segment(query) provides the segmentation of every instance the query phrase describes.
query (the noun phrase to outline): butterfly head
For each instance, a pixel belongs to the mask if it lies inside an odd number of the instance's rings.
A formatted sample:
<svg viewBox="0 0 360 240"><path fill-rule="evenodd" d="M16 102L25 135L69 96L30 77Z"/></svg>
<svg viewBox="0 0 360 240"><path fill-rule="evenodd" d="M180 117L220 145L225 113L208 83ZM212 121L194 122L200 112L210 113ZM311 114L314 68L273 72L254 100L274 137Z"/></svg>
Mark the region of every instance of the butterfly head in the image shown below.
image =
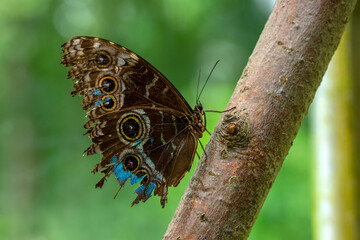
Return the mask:
<svg viewBox="0 0 360 240"><path fill-rule="evenodd" d="M201 102L200 102L196 104L194 108L194 112L199 112L200 113L204 112L203 108L203 104L202 106Z"/></svg>

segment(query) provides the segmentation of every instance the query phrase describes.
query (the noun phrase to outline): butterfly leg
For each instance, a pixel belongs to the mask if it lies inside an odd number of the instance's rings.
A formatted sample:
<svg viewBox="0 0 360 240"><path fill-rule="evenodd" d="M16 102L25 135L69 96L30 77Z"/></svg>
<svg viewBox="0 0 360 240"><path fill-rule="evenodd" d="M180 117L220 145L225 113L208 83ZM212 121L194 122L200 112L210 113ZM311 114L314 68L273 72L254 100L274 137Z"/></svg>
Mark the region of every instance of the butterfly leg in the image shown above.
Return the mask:
<svg viewBox="0 0 360 240"><path fill-rule="evenodd" d="M210 136L212 133L206 129L205 130Z"/></svg>
<svg viewBox="0 0 360 240"><path fill-rule="evenodd" d="M207 153L206 155L205 149L201 141L199 141L200 145L203 150L204 156L205 156L204 160L206 163L207 157ZM197 152L195 153L199 156Z"/></svg>
<svg viewBox="0 0 360 240"><path fill-rule="evenodd" d="M237 108L235 106L233 107L232 108L221 111L213 110L205 110L205 112L221 113L224 113L229 112Z"/></svg>

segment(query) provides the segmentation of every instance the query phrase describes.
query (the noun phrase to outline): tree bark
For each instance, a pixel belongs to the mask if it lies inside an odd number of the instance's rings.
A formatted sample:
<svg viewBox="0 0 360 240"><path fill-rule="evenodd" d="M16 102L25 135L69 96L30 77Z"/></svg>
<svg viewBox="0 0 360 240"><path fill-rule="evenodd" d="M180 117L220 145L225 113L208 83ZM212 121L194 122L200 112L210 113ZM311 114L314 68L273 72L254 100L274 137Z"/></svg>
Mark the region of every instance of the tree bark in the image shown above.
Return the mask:
<svg viewBox="0 0 360 240"><path fill-rule="evenodd" d="M272 184L289 150L324 74L330 60L337 47L345 27L356 4L356 0L343 1L331 0L304 1L298 0L279 0L276 4L229 102L227 109L235 107L233 111L223 114L206 148L207 158L203 156L166 232L164 239L243 239L247 238Z"/></svg>

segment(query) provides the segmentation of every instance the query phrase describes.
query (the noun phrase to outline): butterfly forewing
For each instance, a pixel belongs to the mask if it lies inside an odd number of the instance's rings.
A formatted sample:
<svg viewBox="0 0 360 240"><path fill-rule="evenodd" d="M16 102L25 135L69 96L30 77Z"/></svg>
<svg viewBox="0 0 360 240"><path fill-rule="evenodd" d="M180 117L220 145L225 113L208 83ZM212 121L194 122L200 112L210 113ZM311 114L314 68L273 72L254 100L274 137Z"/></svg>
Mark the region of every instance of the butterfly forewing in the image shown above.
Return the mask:
<svg viewBox="0 0 360 240"><path fill-rule="evenodd" d="M87 114L88 122L84 125L94 143L84 152L88 155L96 153L103 153L103 158L95 167L94 172L102 171L105 175L96 186L101 187L108 176L113 172L122 187L127 180L132 184L140 182L140 187L135 191L138 195L133 204L142 201L146 201L154 189L156 195L161 195L161 205L165 204L168 186L176 186L186 172L190 169L196 149L198 137L195 133L193 126L194 120L198 118L183 97L171 83L158 71L144 59L127 49L107 40L91 37L75 37L63 45L63 51L62 64L71 68L67 76L75 78L73 95L83 95L82 105L85 110L89 110Z"/></svg>
<svg viewBox="0 0 360 240"><path fill-rule="evenodd" d="M75 37L64 44L64 49L63 64L66 66L74 66L69 72L69 77L74 76L78 81L74 85L75 90L72 94L85 94L84 103L93 103L96 98L100 99L103 94L95 94L105 92L103 87L99 85L101 79L108 76L109 81L114 77L118 84L115 94L128 93L127 98L118 107L126 106L127 107L135 106L138 108L144 105L151 105L162 106L179 112L184 114L191 114L192 110L182 96L170 82L158 71L146 61L139 56L127 49L117 44L103 39L90 37ZM99 61L99 55L109 58L107 61ZM107 64L100 65L99 62Z"/></svg>

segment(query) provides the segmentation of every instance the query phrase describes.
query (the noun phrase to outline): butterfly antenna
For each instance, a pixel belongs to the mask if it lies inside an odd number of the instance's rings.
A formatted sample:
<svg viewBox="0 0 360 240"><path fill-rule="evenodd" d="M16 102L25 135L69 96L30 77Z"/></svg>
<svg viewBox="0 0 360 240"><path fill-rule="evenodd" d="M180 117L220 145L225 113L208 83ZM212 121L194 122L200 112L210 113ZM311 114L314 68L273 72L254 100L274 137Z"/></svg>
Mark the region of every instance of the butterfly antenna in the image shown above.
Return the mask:
<svg viewBox="0 0 360 240"><path fill-rule="evenodd" d="M201 72L201 67L199 70L198 80L197 84L196 97L196 104L198 104L199 96L198 94L199 92L198 93L200 80Z"/></svg>
<svg viewBox="0 0 360 240"><path fill-rule="evenodd" d="M198 101L199 100L202 93L207 83L211 76L213 71L220 60L217 60L212 69L209 75L206 80L204 85L201 90L199 96L198 94L197 103Z"/></svg>

